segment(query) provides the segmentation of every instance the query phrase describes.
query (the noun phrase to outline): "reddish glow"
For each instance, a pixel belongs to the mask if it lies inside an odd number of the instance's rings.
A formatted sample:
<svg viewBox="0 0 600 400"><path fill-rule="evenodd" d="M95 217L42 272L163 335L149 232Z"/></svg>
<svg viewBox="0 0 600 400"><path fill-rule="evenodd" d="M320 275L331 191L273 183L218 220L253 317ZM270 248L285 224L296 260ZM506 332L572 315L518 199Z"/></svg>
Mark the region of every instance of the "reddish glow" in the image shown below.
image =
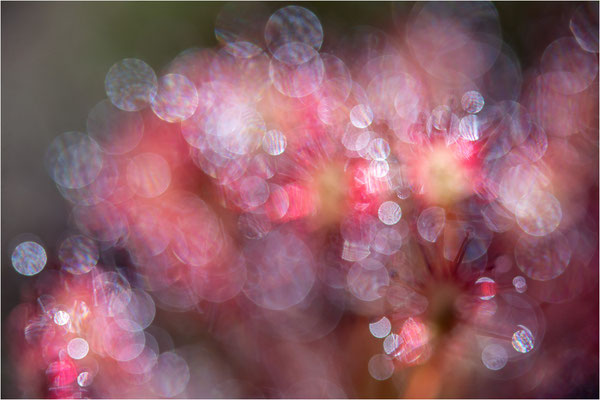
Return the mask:
<svg viewBox="0 0 600 400"><path fill-rule="evenodd" d="M430 335L429 330L423 322L409 317L403 324L401 329L398 334L400 343L396 351L395 355L397 359L406 364L412 364L424 362L428 356L430 351L429 346Z"/></svg>

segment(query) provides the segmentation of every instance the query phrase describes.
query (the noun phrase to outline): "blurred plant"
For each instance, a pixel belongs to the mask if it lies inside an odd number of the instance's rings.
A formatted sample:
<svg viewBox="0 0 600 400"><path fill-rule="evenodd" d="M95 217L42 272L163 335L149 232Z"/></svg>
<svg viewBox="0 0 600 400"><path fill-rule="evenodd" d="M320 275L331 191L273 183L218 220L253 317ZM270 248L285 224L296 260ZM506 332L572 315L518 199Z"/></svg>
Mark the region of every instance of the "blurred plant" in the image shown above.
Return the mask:
<svg viewBox="0 0 600 400"><path fill-rule="evenodd" d="M541 305L564 302L597 290L597 227L589 217L589 193L597 185L598 63L597 6L581 5L570 18L571 35L548 44L537 68L523 73L518 59L502 39L497 11L491 3L419 3L406 15L394 15L402 35L389 35L375 28L358 27L324 53L324 31L316 15L302 6L286 6L270 14L261 3L225 4L215 24L218 49L186 49L157 74L145 61L129 58L113 64L105 78L106 99L94 106L87 119L87 133L67 132L57 137L47 151L45 165L60 192L72 206L71 226L47 267L46 249L34 238L16 239L11 261L19 274L37 276L27 300L12 311L10 325L21 386L37 397L249 397L362 397L343 361L361 351L350 343L336 342L342 332L354 330L351 316L358 316L359 329L383 341L364 366L374 380L394 379L396 394L408 397L490 396L498 385L465 391L471 376L514 383L507 395L531 393L562 364L550 362L542 347L549 318Z"/></svg>

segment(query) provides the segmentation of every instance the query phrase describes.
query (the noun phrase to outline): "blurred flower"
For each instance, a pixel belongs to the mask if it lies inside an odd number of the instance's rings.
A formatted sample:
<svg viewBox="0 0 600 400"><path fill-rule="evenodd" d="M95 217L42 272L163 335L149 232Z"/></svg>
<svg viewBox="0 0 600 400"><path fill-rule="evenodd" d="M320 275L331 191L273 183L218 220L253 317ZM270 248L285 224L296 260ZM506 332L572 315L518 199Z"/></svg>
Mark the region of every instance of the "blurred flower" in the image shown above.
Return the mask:
<svg viewBox="0 0 600 400"><path fill-rule="evenodd" d="M225 4L215 26L217 49L187 49L157 73L144 61L128 57L111 66L104 80L107 98L90 110L86 133L68 132L55 138L44 160L50 176L72 208L70 230L58 244L57 258L47 258L45 246L33 240L19 241L11 255L14 269L24 276L36 275L31 291L11 315L19 380L26 382L45 373L43 397L355 397L376 395L362 392L343 360L355 358L375 381L393 380L396 394L408 397L488 396L501 385L507 396L527 396L553 376L543 342L549 325L561 323L544 312L544 304L565 302L597 290L597 237L586 196L597 183L598 46L586 8L578 8L570 23L572 35L549 43L536 70L522 72L520 63L502 39L497 9L490 3L418 3L399 25L405 34L389 34L363 27L328 48L318 15L303 6L286 6L269 15L261 4ZM471 382L483 376L490 386L467 389ZM382 347L375 351L366 326Z"/></svg>

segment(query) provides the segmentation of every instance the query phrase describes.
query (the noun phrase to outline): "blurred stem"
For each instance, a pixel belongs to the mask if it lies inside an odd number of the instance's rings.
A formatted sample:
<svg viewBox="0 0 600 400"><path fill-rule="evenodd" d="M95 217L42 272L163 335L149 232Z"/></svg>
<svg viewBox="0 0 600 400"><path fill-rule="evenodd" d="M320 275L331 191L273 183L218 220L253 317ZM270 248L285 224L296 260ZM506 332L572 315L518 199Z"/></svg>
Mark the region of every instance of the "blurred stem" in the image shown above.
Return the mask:
<svg viewBox="0 0 600 400"><path fill-rule="evenodd" d="M448 338L440 337L434 342L438 342L433 347L431 356L429 360L423 364L414 368L409 375L403 398L439 398L444 384L444 377L447 373L446 368L447 353L445 347Z"/></svg>
<svg viewBox="0 0 600 400"><path fill-rule="evenodd" d="M406 398L435 398L439 395L441 383L441 376L442 372L437 364L431 360L423 365L415 368L409 378L407 386L403 397Z"/></svg>

